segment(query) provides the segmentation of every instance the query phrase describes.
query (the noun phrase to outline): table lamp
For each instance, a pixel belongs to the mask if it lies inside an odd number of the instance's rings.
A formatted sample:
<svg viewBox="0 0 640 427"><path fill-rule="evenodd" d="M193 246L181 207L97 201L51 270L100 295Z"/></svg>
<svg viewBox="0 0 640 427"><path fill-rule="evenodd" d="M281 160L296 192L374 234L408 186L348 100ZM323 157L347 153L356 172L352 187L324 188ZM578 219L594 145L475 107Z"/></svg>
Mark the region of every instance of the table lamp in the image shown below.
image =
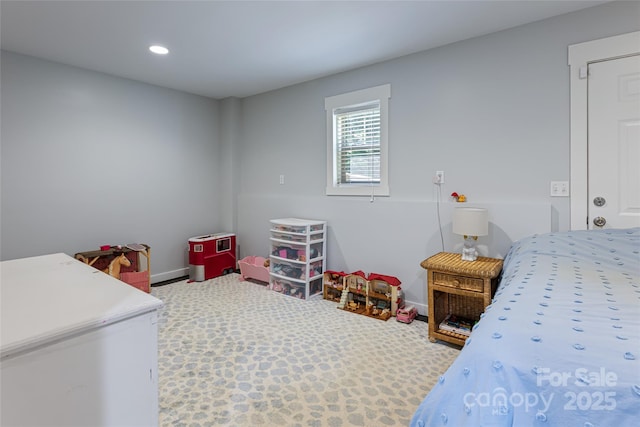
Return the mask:
<svg viewBox="0 0 640 427"><path fill-rule="evenodd" d="M455 208L453 215L453 233L464 236L464 246L461 255L461 259L465 261L476 261L478 254L476 247L476 242L479 236L483 236L488 235L488 211L483 208L466 207L464 208Z"/></svg>

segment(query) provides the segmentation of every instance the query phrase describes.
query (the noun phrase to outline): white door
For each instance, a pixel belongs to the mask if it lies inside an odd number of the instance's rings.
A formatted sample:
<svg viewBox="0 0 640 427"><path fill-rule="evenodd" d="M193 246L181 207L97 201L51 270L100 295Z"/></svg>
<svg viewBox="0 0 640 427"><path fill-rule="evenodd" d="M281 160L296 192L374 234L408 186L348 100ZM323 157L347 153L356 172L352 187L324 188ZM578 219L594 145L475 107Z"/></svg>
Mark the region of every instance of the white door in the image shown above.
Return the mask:
<svg viewBox="0 0 640 427"><path fill-rule="evenodd" d="M636 55L589 64L588 83L588 228L622 228L640 226L640 56Z"/></svg>

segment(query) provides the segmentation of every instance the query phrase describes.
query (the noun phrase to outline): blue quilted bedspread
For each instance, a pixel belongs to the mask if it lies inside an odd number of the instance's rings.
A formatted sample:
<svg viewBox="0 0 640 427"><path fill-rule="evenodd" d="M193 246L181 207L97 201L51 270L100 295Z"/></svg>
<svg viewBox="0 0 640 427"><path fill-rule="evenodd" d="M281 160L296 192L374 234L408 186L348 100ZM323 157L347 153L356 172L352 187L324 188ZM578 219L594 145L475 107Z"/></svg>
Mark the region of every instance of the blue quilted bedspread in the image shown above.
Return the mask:
<svg viewBox="0 0 640 427"><path fill-rule="evenodd" d="M534 236L516 242L506 256L502 278L494 299L471 334L459 356L420 405L411 422L411 426L603 426L623 426L640 425L640 228L633 229L561 232Z"/></svg>

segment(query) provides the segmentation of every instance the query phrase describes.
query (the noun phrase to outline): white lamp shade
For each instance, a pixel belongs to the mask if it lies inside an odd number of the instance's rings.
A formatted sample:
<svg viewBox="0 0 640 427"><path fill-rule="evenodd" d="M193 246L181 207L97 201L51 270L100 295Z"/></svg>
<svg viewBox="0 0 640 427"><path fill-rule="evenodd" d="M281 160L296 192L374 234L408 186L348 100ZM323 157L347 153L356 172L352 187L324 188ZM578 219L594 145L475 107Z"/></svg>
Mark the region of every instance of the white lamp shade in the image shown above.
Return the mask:
<svg viewBox="0 0 640 427"><path fill-rule="evenodd" d="M455 208L453 215L453 233L461 235L472 236L483 236L488 235L488 209L469 207L464 208Z"/></svg>

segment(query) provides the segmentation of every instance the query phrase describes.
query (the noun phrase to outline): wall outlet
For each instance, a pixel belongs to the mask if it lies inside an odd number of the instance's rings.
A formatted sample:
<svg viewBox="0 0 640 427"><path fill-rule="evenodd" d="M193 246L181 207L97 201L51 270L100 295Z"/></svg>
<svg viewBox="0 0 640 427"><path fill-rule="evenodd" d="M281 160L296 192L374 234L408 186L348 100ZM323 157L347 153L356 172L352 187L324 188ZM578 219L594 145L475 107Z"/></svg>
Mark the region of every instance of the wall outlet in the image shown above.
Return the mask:
<svg viewBox="0 0 640 427"><path fill-rule="evenodd" d="M444 171L436 171L436 173L434 179L434 183L437 184L444 184Z"/></svg>
<svg viewBox="0 0 640 427"><path fill-rule="evenodd" d="M569 181L551 181L550 186L550 197L569 197Z"/></svg>
<svg viewBox="0 0 640 427"><path fill-rule="evenodd" d="M284 185L285 181L285 177L284 174L280 174L279 179L279 183L280 185Z"/></svg>

